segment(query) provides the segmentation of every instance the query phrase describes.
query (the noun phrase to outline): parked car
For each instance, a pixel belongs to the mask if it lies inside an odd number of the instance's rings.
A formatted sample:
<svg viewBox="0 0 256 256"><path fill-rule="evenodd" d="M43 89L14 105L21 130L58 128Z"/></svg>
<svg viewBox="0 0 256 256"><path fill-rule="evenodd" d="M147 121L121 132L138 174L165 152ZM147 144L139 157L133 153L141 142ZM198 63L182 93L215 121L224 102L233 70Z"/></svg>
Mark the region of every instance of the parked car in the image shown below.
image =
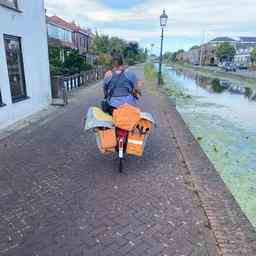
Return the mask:
<svg viewBox="0 0 256 256"><path fill-rule="evenodd" d="M226 62L223 66L223 68L226 72L231 71L236 72L237 71L237 67L236 64L235 64L231 62Z"/></svg>
<svg viewBox="0 0 256 256"><path fill-rule="evenodd" d="M247 70L248 68L249 67L245 64L239 64L238 67L240 70Z"/></svg>

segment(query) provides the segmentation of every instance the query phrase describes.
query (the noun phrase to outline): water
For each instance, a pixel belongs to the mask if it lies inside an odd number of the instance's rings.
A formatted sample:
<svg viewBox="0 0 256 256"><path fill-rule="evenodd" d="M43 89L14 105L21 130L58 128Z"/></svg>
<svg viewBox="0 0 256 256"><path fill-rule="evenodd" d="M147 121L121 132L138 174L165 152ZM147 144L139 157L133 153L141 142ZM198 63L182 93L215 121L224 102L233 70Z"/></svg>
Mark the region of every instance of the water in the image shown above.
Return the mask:
<svg viewBox="0 0 256 256"><path fill-rule="evenodd" d="M166 79L166 86L168 93L171 97L176 99L177 108L206 153L215 166L218 171L245 213L256 228L256 90L250 89L240 82L215 79L199 75L191 71L164 67L164 72Z"/></svg>

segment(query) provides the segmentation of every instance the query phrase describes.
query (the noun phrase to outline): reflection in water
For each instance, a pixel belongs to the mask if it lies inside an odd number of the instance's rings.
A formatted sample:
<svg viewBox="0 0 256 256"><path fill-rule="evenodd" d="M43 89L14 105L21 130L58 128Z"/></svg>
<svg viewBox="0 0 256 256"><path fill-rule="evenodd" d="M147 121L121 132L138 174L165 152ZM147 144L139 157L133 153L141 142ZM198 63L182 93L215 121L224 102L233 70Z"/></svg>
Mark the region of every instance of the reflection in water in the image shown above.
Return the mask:
<svg viewBox="0 0 256 256"><path fill-rule="evenodd" d="M213 79L212 82L212 87L213 91L217 93L222 93L225 89L226 91L226 88L222 86L221 85L220 80L218 79Z"/></svg>
<svg viewBox="0 0 256 256"><path fill-rule="evenodd" d="M211 91L215 93L221 93L225 91L227 91L233 94L236 94L243 95L250 100L255 100L256 102L256 90L254 90L250 89L252 88L246 87L242 84L238 82L232 82L232 81L215 78L212 78L200 75L190 70L183 70L179 69L181 70L176 70L176 74L179 76L183 76L184 78L188 78L195 81L197 85L209 91Z"/></svg>
<svg viewBox="0 0 256 256"><path fill-rule="evenodd" d="M211 160L227 185L252 223L256 226L256 202L255 198L256 188L256 122L256 91L246 87L240 82L212 78L196 74L193 72L185 70L166 69L167 80L166 86L179 93L174 94L177 104L177 108L195 136L200 139L200 144ZM184 97L184 95L189 95L189 97Z"/></svg>
<svg viewBox="0 0 256 256"><path fill-rule="evenodd" d="M247 87L245 87L245 95L247 98L251 98L253 100L251 97L253 94L253 90L251 88Z"/></svg>

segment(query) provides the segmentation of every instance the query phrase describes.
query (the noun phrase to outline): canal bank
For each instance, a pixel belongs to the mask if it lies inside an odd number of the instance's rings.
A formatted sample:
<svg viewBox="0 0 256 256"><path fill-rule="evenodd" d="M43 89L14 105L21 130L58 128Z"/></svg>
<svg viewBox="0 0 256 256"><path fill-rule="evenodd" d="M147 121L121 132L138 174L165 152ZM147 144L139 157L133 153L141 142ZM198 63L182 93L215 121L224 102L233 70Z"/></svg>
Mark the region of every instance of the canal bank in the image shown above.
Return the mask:
<svg viewBox="0 0 256 256"><path fill-rule="evenodd" d="M226 79L232 81L238 81L242 82L248 87L253 88L251 89L256 89L256 71L252 72L243 71L235 72L226 72L217 67L203 66L194 66L190 64L186 63L182 64L183 63L173 63L169 65L178 69L190 70L200 75L209 77L216 78Z"/></svg>
<svg viewBox="0 0 256 256"><path fill-rule="evenodd" d="M161 92L170 95L172 104L176 101L178 112L175 108L167 109L164 113L170 122L170 128L174 131L176 139L185 162L191 174L193 186L196 192L199 196L204 210L209 220L209 224L214 232L218 243L221 248L224 255L256 255L256 236L255 231L252 225L233 196L217 170L201 147L198 142L203 139L192 134L192 130L188 125L179 109L179 103L192 100L192 96L185 91L177 89L178 84L173 81L166 82L166 69L165 71L165 89ZM155 72L146 67L146 71L151 80ZM200 119L198 123L200 127ZM208 131L209 135L212 132Z"/></svg>
<svg viewBox="0 0 256 256"><path fill-rule="evenodd" d="M200 75L190 70L173 68L164 68L166 81L165 87L170 97L175 97L177 105L177 109L187 124L207 155L213 163L227 185L245 213L253 224L256 225L256 205L255 198L256 190L255 186L256 182L256 163L255 159L256 151L256 130L254 122L256 118L256 91L243 86L240 81L233 81L213 78Z"/></svg>

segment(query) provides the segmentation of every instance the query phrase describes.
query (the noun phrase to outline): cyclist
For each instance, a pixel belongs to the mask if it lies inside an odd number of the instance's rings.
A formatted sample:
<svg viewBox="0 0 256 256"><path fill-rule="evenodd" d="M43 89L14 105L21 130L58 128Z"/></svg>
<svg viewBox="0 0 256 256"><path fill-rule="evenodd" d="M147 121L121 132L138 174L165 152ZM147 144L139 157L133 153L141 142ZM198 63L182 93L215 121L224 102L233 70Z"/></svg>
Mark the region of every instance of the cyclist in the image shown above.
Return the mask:
<svg viewBox="0 0 256 256"><path fill-rule="evenodd" d="M113 68L105 74L104 83L104 95L105 99L102 103L102 107L103 111L108 113L112 115L114 109L126 103L132 105L136 105L138 99L138 95L140 95L142 84L143 86L143 81L139 81L135 73L130 70L125 68L123 59L122 55L118 53L114 53L112 57L112 64Z"/></svg>

